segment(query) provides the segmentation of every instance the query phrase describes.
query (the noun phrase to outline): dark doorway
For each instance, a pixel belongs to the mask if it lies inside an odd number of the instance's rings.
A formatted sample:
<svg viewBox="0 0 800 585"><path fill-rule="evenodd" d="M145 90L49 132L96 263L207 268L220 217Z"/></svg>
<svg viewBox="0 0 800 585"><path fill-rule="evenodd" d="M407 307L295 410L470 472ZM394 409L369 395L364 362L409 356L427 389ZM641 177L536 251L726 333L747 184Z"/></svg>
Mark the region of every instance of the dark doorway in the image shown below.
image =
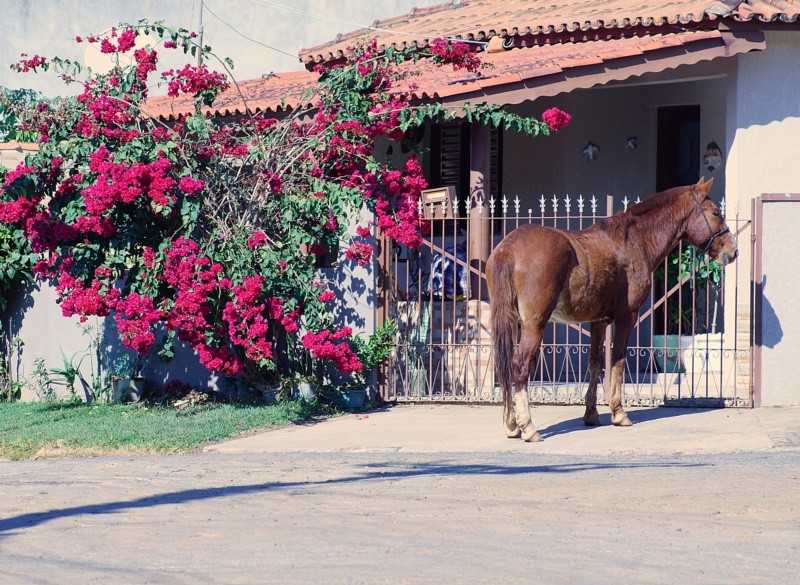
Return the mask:
<svg viewBox="0 0 800 585"><path fill-rule="evenodd" d="M700 158L700 106L681 106L679 107L663 107L658 109L657 166L657 180L656 191L661 191L672 187L694 183L699 180Z"/></svg>
<svg viewBox="0 0 800 585"><path fill-rule="evenodd" d="M700 162L700 106L680 106L678 107L663 107L658 109L657 162L657 192L674 187L695 183L699 180ZM659 335L680 333L681 316L686 307L692 308L689 286L683 287L663 304L655 309L653 315L653 333ZM664 264L655 270L653 282L653 291L656 299L668 292L678 280L678 268L675 263L680 249L676 248L669 255Z"/></svg>

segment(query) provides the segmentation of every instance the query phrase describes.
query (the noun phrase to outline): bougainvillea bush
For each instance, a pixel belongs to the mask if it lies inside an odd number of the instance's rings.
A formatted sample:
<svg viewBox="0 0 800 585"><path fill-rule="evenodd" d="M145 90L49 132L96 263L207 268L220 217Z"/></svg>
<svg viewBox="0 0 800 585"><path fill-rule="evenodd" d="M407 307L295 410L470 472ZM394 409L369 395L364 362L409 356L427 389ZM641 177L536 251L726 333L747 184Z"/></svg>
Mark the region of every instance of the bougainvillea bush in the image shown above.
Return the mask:
<svg viewBox="0 0 800 585"><path fill-rule="evenodd" d="M345 259L361 265L371 261L370 235L373 229L410 247L420 244L425 226L418 214L419 194L426 185L418 158L410 157L402 169L393 169L373 156L376 138L402 139L410 129L430 121L458 116L437 104L416 106L394 88L406 75L401 64L409 55L376 51L375 43L365 43L346 64L321 71L312 109L280 120L257 114L226 121L202 113L232 82L229 60L215 60L209 48L196 46L194 32L142 22L76 41L95 43L118 64L107 73L95 73L67 60L25 56L15 67L21 72L51 71L82 87L80 95L30 110L22 126L39 133L40 150L5 177L0 207L0 221L21 230L37 255L36 276L54 281L64 316L114 316L122 344L144 355L158 348L167 356L176 338L192 346L208 370L261 381L290 366L284 351L297 346L342 372L359 373L363 367L349 326L334 327L331 309L337 294L315 277L314 254L343 238L365 206L374 213L374 225L362 225L351 238ZM154 83L163 83L170 96L192 95L196 108L169 125L148 116L146 100ZM471 120L502 125L531 134L548 133L548 125L483 106L465 109ZM157 72L158 50L182 50L193 57L200 51L204 64ZM461 49L445 51L437 45L443 65L475 68L475 53ZM135 47L139 34L159 37L157 46ZM227 74L212 71L205 63L214 63Z"/></svg>

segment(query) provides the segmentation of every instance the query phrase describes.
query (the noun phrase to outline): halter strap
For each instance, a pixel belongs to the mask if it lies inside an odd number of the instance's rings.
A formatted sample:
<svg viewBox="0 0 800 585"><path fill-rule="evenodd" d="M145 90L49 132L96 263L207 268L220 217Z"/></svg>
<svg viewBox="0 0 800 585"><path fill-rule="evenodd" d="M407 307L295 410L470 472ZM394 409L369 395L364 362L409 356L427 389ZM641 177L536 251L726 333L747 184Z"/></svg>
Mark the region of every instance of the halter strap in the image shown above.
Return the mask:
<svg viewBox="0 0 800 585"><path fill-rule="evenodd" d="M710 237L703 251L703 255L707 255L716 238L730 232L730 230L727 226L723 229L717 232L712 229L709 221L703 212L701 203L694 189L692 187L691 192L696 202L702 216L709 230Z"/></svg>

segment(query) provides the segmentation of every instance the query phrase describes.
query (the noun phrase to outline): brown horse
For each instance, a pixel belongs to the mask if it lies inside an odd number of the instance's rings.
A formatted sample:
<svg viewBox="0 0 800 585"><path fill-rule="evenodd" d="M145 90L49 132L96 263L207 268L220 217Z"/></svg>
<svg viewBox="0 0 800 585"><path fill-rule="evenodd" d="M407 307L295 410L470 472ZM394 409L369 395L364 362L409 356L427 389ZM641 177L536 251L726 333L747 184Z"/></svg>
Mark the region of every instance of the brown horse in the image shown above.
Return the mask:
<svg viewBox="0 0 800 585"><path fill-rule="evenodd" d="M613 425L628 426L632 424L622 407L621 394L628 338L640 308L650 291L652 271L681 240L687 240L724 264L733 261L738 253L735 239L726 224L717 204L707 197L714 179L705 182L701 177L697 184L665 190L580 232L572 232L535 225L523 225L511 232L494 250L487 263L495 364L504 399L504 422L508 437L521 437L526 441L542 440L532 423L527 388L531 361L539 350L544 326L550 320L565 323L591 322L590 381L586 396L585 424L592 427L601 424L596 404L596 392L601 369L603 344L607 325L614 323L610 402ZM511 393L512 382L515 392L513 399Z"/></svg>

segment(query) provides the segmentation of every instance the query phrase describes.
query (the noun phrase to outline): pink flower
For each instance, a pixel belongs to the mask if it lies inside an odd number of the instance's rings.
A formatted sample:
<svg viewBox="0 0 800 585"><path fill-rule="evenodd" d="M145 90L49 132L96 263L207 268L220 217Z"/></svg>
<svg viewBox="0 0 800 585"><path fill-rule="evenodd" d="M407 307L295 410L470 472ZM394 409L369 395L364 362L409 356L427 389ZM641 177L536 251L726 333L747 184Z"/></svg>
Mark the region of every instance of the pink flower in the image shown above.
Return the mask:
<svg viewBox="0 0 800 585"><path fill-rule="evenodd" d="M336 295L333 291L326 290L321 293L318 298L319 301L324 303L332 300L335 299Z"/></svg>
<svg viewBox="0 0 800 585"><path fill-rule="evenodd" d="M481 66L480 58L475 54L468 43L460 42L453 42L440 38L433 41L430 45L430 49L436 63L451 64L454 70L465 69L472 73L477 72Z"/></svg>
<svg viewBox="0 0 800 585"><path fill-rule="evenodd" d="M109 40L104 38L101 43L100 49L102 53L108 54L113 53L117 51L117 48Z"/></svg>
<svg viewBox="0 0 800 585"><path fill-rule="evenodd" d="M542 116L542 120L548 127L552 131L557 131L567 126L571 120L571 116L558 108L553 107L543 112Z"/></svg>
<svg viewBox="0 0 800 585"><path fill-rule="evenodd" d="M266 242L267 238L265 233L262 231L255 231L249 238L247 241L247 246L250 248L254 248L263 246Z"/></svg>
<svg viewBox="0 0 800 585"><path fill-rule="evenodd" d="M368 244L357 242L353 242L345 253L346 258L349 260L355 260L359 266L364 266L368 264L371 259L373 248Z"/></svg>
<svg viewBox="0 0 800 585"><path fill-rule="evenodd" d="M118 42L118 49L120 53L124 53L134 47L137 35L134 29L126 29L120 36Z"/></svg>
<svg viewBox="0 0 800 585"><path fill-rule="evenodd" d="M203 190L204 184L203 180L195 179L189 176L183 176L178 185L179 189L189 195L194 195Z"/></svg>

